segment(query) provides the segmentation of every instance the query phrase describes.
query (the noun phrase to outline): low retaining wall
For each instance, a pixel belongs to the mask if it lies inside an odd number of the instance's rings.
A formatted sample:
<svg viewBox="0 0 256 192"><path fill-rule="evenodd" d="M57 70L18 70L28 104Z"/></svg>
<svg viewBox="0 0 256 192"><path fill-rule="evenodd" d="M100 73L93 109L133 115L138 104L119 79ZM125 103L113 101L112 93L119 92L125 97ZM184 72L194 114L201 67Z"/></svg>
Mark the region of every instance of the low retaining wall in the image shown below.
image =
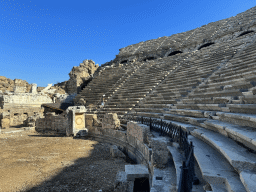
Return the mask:
<svg viewBox="0 0 256 192"><path fill-rule="evenodd" d="M66 128L69 127L68 118L64 115L57 115L53 112L49 113L48 112L44 118L40 118L36 120L36 126L35 130L40 132L41 131L57 131L55 132L66 134Z"/></svg>
<svg viewBox="0 0 256 192"><path fill-rule="evenodd" d="M94 127L94 129L90 129L89 133L89 137L90 136L94 137L95 140L102 142L106 142L115 145L119 146L124 152L128 153L129 157L138 163L143 164L147 164L150 160L152 154L152 150L146 143L142 142L143 138L138 139L136 136L128 133L129 131L125 131L111 129L99 127ZM129 122L128 125L127 130L130 130L135 128L136 127L147 127L147 126L133 122ZM136 132L134 131L130 131L131 132Z"/></svg>
<svg viewBox="0 0 256 192"><path fill-rule="evenodd" d="M88 135L92 137L97 141L102 142L106 142L117 146L133 160L138 164L144 164L148 168L149 172L149 177L150 187L152 191L158 191L160 185L164 185L160 187L161 191L165 192L170 191L175 191L176 186L172 186L170 183L166 183L165 179L158 184L155 178L161 171L165 172L168 168L168 161L170 161L170 157L169 152L167 146L171 144L169 138L165 137L161 137L157 135L153 136L148 126L131 121L127 123L127 130L119 130L112 128L105 128L110 126L104 126L104 123L102 127L90 127ZM122 180L120 185L127 185L128 180L124 181ZM162 175L168 175L163 173Z"/></svg>

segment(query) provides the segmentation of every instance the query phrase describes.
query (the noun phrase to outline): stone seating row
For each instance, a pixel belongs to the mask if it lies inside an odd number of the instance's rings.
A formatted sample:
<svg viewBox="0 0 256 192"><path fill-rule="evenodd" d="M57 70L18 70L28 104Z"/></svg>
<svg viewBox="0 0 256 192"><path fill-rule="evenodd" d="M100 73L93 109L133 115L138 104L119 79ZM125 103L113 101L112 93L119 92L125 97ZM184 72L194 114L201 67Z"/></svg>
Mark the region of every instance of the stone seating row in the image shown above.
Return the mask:
<svg viewBox="0 0 256 192"><path fill-rule="evenodd" d="M199 61L201 62L194 63L190 65L183 63L178 69L175 73L170 74L166 78L162 84L161 84L140 104L138 109L135 109L135 111L140 112L138 111L145 112L146 109L142 109L147 107L151 108L153 104L155 111L158 105L161 111L164 103L167 109L171 107L166 105L172 105L177 103L181 98L189 94L189 92L203 81L206 77L210 75L213 71L217 69L221 61L229 54L231 58L233 52L233 48L218 57L219 59L215 58L216 54L214 48L212 51L212 56L209 54ZM200 51L198 54L190 55L190 61L192 56L196 58L199 57ZM190 78L189 74L193 74L193 78ZM199 69L203 72L198 73ZM223 49L225 49L225 45L224 47ZM207 69L205 72L205 68Z"/></svg>
<svg viewBox="0 0 256 192"><path fill-rule="evenodd" d="M225 111L234 112L251 113L255 114L256 110L254 110L255 106L253 101L254 97L255 84L256 76L255 78L256 72L255 74L256 66L251 64L248 72L242 69L248 69L247 62L243 62L240 56L246 55L255 54L256 51L246 52L247 47L242 53L236 56L229 61L223 69L225 73L222 73L222 68L218 71L217 75L215 74L209 77L210 78L200 85L190 93L189 93L188 97L183 99L180 104L177 104L177 108L190 109L196 109L215 110L222 111L219 107L223 107ZM234 62L235 67L237 64L237 58L241 59L240 66L246 65L239 70L231 71L234 73L226 73L228 69L232 70ZM252 45L248 46L248 49L252 49L252 47L256 47L256 44L253 43ZM246 98L250 98L248 102L253 104L241 105L246 103ZM246 60L253 64L253 57L249 57L252 58ZM221 106L217 104L224 104ZM213 76L213 80L211 79Z"/></svg>
<svg viewBox="0 0 256 192"><path fill-rule="evenodd" d="M153 61L149 61L143 66L127 80L125 84L119 89L115 93L106 104L103 109L100 110L100 113L113 112L117 112L118 115L122 115L125 114L133 107L151 91L160 83L161 83L171 70L176 67L177 63L172 63L173 58L166 58L164 59L158 59ZM126 108L128 110L123 110Z"/></svg>
<svg viewBox="0 0 256 192"><path fill-rule="evenodd" d="M162 120L164 121L180 127L189 133L188 140L193 142L194 150L194 156L198 167L195 167L195 172L199 171L207 185L203 186L206 191L222 192L229 192L233 191L237 192L241 192L245 191L254 192L255 190L256 162L256 154L252 150L256 145L251 146L253 142L255 143L256 135L255 131L251 128L240 127L237 125L225 122L221 122L216 120L209 119L204 121L204 123L200 123L200 126L194 124L189 122L184 123L172 120ZM175 148L177 147L167 146L172 158L175 166L177 178L177 184L179 181L180 167L183 160L182 156ZM247 146L240 145L247 142Z"/></svg>
<svg viewBox="0 0 256 192"><path fill-rule="evenodd" d="M78 102L80 98L82 98L86 101L86 105L93 104L99 104L102 100L103 95L105 95L105 100L107 100L109 96L115 92L117 88L123 84L134 72L140 68L140 64L136 63L132 64L127 67L128 66L120 66L110 67L102 70L98 76L93 79L86 88L82 90L80 94L75 98L75 102Z"/></svg>
<svg viewBox="0 0 256 192"><path fill-rule="evenodd" d="M184 98L181 98L181 102L168 104L163 101L162 103L154 104L160 100L154 100L147 104L143 103L137 107L133 108L133 114L155 118L160 118L183 126L181 127L191 133L188 140L193 141L195 148L195 157L203 177L209 184L213 191L255 191L256 165L256 157L255 153L256 149L256 138L255 123L256 116L252 114L256 107L254 105L219 103L222 99L231 99L239 96L237 89L226 90L226 97L215 97L212 94L212 100L216 100L216 103L201 103L198 97L197 108L196 109L191 107L193 105L182 107ZM238 114L236 111L231 109L239 106L240 110ZM237 82L242 81L240 80L234 82L235 86L240 86ZM212 91L213 89L208 89L208 91ZM235 56L232 60L236 60ZM251 89L251 85L247 88ZM152 98L148 98L149 102ZM253 53L254 52L250 52L249 55Z"/></svg>

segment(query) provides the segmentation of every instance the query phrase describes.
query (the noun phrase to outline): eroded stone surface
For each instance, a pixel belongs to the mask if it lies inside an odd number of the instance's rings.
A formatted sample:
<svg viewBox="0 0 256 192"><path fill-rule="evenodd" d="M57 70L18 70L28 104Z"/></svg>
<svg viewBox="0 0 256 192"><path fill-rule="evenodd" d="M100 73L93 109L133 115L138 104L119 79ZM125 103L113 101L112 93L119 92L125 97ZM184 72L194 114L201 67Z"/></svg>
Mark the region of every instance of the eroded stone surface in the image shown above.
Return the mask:
<svg viewBox="0 0 256 192"><path fill-rule="evenodd" d="M108 113L104 115L104 118L102 122L102 128L115 129L120 129L120 119L119 121L118 117L116 113Z"/></svg>
<svg viewBox="0 0 256 192"><path fill-rule="evenodd" d="M65 87L68 93L71 94L76 93L81 90L83 85L87 83L86 82L92 78L94 73L97 69L99 67L98 63L96 66L95 63L95 62L91 60L84 60L82 64L81 62L80 64L77 68L76 66L72 68L71 72L69 74L70 78L66 83Z"/></svg>

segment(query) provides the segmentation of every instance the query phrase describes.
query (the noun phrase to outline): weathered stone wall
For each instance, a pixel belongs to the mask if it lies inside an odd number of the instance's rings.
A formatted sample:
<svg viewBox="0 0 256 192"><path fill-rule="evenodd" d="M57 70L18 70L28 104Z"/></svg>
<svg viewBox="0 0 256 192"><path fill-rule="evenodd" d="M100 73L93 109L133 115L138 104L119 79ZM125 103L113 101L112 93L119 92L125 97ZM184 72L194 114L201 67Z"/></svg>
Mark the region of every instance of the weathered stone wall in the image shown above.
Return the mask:
<svg viewBox="0 0 256 192"><path fill-rule="evenodd" d="M48 95L41 93L34 94L36 91L36 87L37 86L33 85L33 91L34 93L26 93L25 94L24 89L19 89L20 87L15 85L16 89L14 90L17 92L12 92L0 94L0 107L1 107L0 111L1 117L0 116L1 122L1 127L3 128L7 128L11 126L25 126L25 122L27 118L36 114L43 115L43 108L40 107L44 103L52 103L52 100ZM20 82L22 81L17 81ZM8 121L6 120L9 119Z"/></svg>
<svg viewBox="0 0 256 192"><path fill-rule="evenodd" d="M42 116L43 112L43 108L39 107L33 107L19 106L15 106L14 104L14 106L3 108L5 109L0 109L0 114L1 127L3 128L7 128L13 126L25 126L25 122L27 119L27 118L36 114L38 114Z"/></svg>
<svg viewBox="0 0 256 192"><path fill-rule="evenodd" d="M233 17L210 23L189 31L184 32L182 33L174 34L170 36L159 37L159 38L141 42L136 44L130 45L124 48L121 48L119 53L113 61L112 63L120 63L125 60L128 60L128 64L132 60L141 61L148 57L152 57L157 58L166 56L166 52L180 50L183 52L187 52L196 51L202 45L206 43L212 42L217 43L227 42L231 41L239 36L243 32L253 30L251 31L256 31L255 28L256 21L255 20L255 14L256 6L250 9Z"/></svg>
<svg viewBox="0 0 256 192"><path fill-rule="evenodd" d="M95 126L91 128L88 133L92 136L101 141L108 142L118 146L128 153L130 157L131 157L139 163L150 164L151 168L152 167L164 168L168 162L169 158L169 154L167 146L170 145L169 138L163 137L156 137L152 135L148 126L131 121L127 123L127 131L121 130L116 130L111 127L106 127L103 123L101 128Z"/></svg>
<svg viewBox="0 0 256 192"><path fill-rule="evenodd" d="M116 113L108 113L104 115L104 118L102 122L102 128L118 129L120 129L120 119L119 121L118 117Z"/></svg>
<svg viewBox="0 0 256 192"><path fill-rule="evenodd" d="M148 139L149 133L150 135L150 130L148 126L142 124L138 124L133 122L128 122L127 125L128 123L127 134L129 135L136 138L138 140L144 143L149 143Z"/></svg>
<svg viewBox="0 0 256 192"><path fill-rule="evenodd" d="M0 95L2 103L4 103L3 108L16 107L17 105L21 105L35 107L40 107L42 103L52 103L52 99L47 95L39 93L38 94L28 93L19 93L21 94L13 93L9 93L1 96Z"/></svg>
<svg viewBox="0 0 256 192"><path fill-rule="evenodd" d="M98 69L99 65L95 65L95 62L91 60L85 60L77 67L78 66L73 67L70 73L69 74L70 78L65 84L65 89L67 93L72 94L80 92L83 87L92 79L94 72ZM60 82L60 85L64 86L62 82L62 85Z"/></svg>
<svg viewBox="0 0 256 192"><path fill-rule="evenodd" d="M56 132L65 134L66 133L66 129L69 125L68 123L68 119L66 114L57 115L54 113L47 113L45 117L37 119L36 122L36 126L35 130L40 132L45 131L56 131Z"/></svg>
<svg viewBox="0 0 256 192"><path fill-rule="evenodd" d="M94 127L98 127L102 126L101 122L97 119L97 115L95 114L85 114L85 126L88 130L89 133L93 128L94 130Z"/></svg>
<svg viewBox="0 0 256 192"><path fill-rule="evenodd" d="M170 139L166 137L156 135L155 133L154 137L151 133L145 134L149 131L149 127L135 122L128 122L127 127L127 131L116 130L111 128L107 128L95 127L89 131L89 136L91 136L96 140L102 142L106 142L118 147L123 152L131 158L138 164L144 164L139 166L144 166L146 171L148 170L149 175L149 179L152 187L156 187L158 190L153 191L176 191L176 185L167 185L161 180L161 182L156 182L155 180L156 176L163 175L165 174L167 169L166 165L170 161L171 157L169 153L167 147L171 145L169 141ZM127 180L126 176L119 182L120 186L115 185L116 189L118 189L114 191L119 191L119 189L127 189L126 182L122 183L122 182ZM165 190L161 189L165 186ZM140 170L138 174L141 174ZM124 175L129 174L128 172ZM118 178L117 182L120 181ZM152 185L154 181L154 186ZM130 185L134 183L130 183ZM131 173L134 174L134 172Z"/></svg>

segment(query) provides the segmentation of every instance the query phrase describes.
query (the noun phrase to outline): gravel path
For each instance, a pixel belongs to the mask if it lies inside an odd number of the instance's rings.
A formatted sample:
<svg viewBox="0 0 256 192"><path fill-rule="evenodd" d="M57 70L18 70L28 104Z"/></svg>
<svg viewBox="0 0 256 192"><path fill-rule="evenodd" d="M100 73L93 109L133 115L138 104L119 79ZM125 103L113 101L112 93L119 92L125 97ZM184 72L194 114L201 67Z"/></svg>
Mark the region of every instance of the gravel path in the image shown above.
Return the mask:
<svg viewBox="0 0 256 192"><path fill-rule="evenodd" d="M30 131L24 131L24 132L12 134L0 134L0 180L0 191L6 192L27 191L31 192L38 191L45 191L60 192L70 191L74 192L78 191L91 192L98 191L107 192L113 191L115 178L118 171L124 171L125 164L129 164L123 159L113 158L110 154L110 144L100 143L89 138L85 139L74 139L71 137L65 137L48 134L43 135Z"/></svg>

